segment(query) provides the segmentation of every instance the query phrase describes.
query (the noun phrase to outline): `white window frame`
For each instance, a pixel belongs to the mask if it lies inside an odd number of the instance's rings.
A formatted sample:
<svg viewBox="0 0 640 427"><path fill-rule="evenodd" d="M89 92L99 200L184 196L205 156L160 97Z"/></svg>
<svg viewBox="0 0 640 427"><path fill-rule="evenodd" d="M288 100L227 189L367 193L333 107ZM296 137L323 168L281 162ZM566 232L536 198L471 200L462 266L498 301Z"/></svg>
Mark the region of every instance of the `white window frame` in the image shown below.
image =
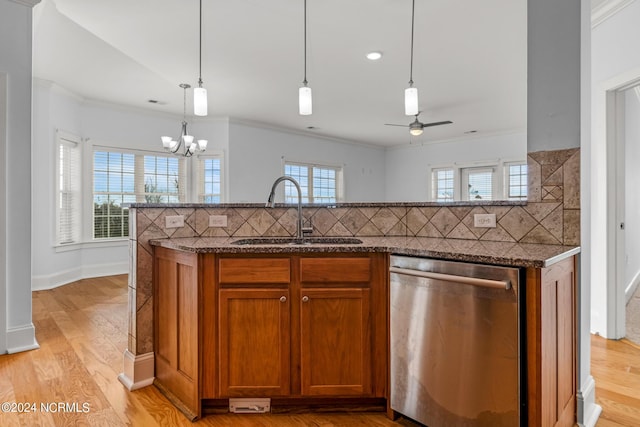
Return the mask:
<svg viewBox="0 0 640 427"><path fill-rule="evenodd" d="M135 150L108 145L99 145L95 144L91 146L90 155L84 160L91 166L88 172L90 185L87 191L90 197L91 203L87 203L87 208L89 213L88 217L87 226L89 231L87 237L88 241L95 242L110 242L128 240L129 236L117 237L95 237L94 222L94 185L94 160L96 152L110 152L134 155L135 170L134 195L136 199L136 203L145 203L144 156L165 157L171 158L176 157L163 151L157 151ZM188 192L188 188L189 182L187 178L187 166L186 159L182 157L177 159L179 160L179 181L182 185L178 194L180 203L185 202ZM168 202L159 202L162 203L170 203Z"/></svg>
<svg viewBox="0 0 640 427"><path fill-rule="evenodd" d="M325 204L338 203L344 201L344 165L340 165L314 162L300 161L283 158L282 159L282 171L283 175L286 175L285 171L287 165L292 165L306 167L310 171L309 176L309 186L308 203L311 204ZM331 169L336 172L336 198L335 202L315 202L313 199L313 168ZM284 186L282 192L283 197L282 200L284 200ZM285 181L285 187L287 184Z"/></svg>
<svg viewBox="0 0 640 427"><path fill-rule="evenodd" d="M499 200L501 197L500 190L500 186L498 185L499 177L497 173L497 166L493 167L472 167L460 168L460 201L490 201ZM487 199L480 199L470 198L469 189L469 175L476 173L491 173L491 197Z"/></svg>
<svg viewBox="0 0 640 427"><path fill-rule="evenodd" d="M497 159L467 163L457 163L449 164L429 165L427 176L428 200L436 202L445 203L452 201L463 201L474 202L474 200L468 200L468 182L465 176L469 171L487 169L493 169L492 187L493 195L492 200L501 200L526 201L526 198L507 198L509 181L508 170L509 165L527 164L526 160L512 159ZM445 201L437 199L436 194L435 172L442 170L453 170L454 174L454 199ZM480 199L479 202L487 200L485 199Z"/></svg>
<svg viewBox="0 0 640 427"><path fill-rule="evenodd" d="M55 147L55 178L54 182L55 188L55 228L54 247L61 247L75 245L82 242L82 206L83 202L82 175L82 141L79 136L60 130L56 130ZM66 209L61 206L61 199L66 196L72 198ZM61 148L67 153L67 162L61 161ZM63 226L64 221L68 226ZM62 228L67 228L63 232Z"/></svg>
<svg viewBox="0 0 640 427"><path fill-rule="evenodd" d="M527 161L512 161L504 162L504 198L508 200L513 200L517 201L519 200L526 201L528 196L528 175L529 173ZM525 183L525 187L527 190L527 194L524 198L522 197L510 197L510 177L511 179L510 170L510 166L527 166L527 170Z"/></svg>
<svg viewBox="0 0 640 427"><path fill-rule="evenodd" d="M220 150L208 150L206 154L197 155L197 162L195 165L195 170L192 175L194 192L192 199L197 201L199 203L205 203L203 198L209 195L205 193L204 170L204 165L206 160L213 159L219 159L220 163L220 203L226 203L226 186L225 171L226 173L224 152Z"/></svg>
<svg viewBox="0 0 640 427"><path fill-rule="evenodd" d="M433 201L441 202L444 203L454 201L459 199L458 193L460 188L457 170L453 167L441 167L437 168L433 168L430 175L432 184L430 196ZM438 184L439 180L435 178L438 172L446 172L451 170L453 177L453 186L452 190L453 192L452 199L442 199L438 198L439 189Z"/></svg>

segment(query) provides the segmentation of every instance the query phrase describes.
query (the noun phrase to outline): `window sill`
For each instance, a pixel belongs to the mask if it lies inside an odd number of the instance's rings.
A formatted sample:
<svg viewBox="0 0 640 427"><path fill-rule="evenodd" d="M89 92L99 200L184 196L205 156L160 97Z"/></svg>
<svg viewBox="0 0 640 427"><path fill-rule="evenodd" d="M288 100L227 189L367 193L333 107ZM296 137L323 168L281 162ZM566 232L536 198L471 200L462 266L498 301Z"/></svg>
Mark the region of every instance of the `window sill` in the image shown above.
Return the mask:
<svg viewBox="0 0 640 427"><path fill-rule="evenodd" d="M123 247L128 246L129 238L124 238L115 240L115 239L100 241L83 242L60 245L54 245L55 252L58 253L86 249L91 249L113 247Z"/></svg>

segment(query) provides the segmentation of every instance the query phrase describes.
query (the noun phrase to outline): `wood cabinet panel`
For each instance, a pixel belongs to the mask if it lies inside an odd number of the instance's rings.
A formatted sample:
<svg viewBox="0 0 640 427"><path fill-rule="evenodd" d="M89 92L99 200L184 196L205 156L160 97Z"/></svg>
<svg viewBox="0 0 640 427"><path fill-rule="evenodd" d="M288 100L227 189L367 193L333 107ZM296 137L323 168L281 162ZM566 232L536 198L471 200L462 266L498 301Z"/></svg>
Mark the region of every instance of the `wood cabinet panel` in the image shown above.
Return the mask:
<svg viewBox="0 0 640 427"><path fill-rule="evenodd" d="M199 373L198 368L199 354L198 317L198 288L197 255L171 251L157 247L154 271L154 315L155 323L154 336L156 360L156 381L162 389L168 390L189 415L193 418L200 416L199 385Z"/></svg>
<svg viewBox="0 0 640 427"><path fill-rule="evenodd" d="M300 259L301 283L318 282L325 284L330 283L352 283L359 282L368 283L371 279L371 261L369 257L319 257L315 258L304 258Z"/></svg>
<svg viewBox="0 0 640 427"><path fill-rule="evenodd" d="M219 280L221 284L260 284L289 283L291 279L291 263L289 258L221 258L219 262Z"/></svg>
<svg viewBox="0 0 640 427"><path fill-rule="evenodd" d="M301 319L301 367L302 395L329 395L333 396L346 395L367 395L371 393L371 361L370 294L369 289L305 289L302 293L300 313Z"/></svg>
<svg viewBox="0 0 640 427"><path fill-rule="evenodd" d="M544 427L567 427L575 425L576 415L576 298L575 258L571 257L544 269L527 269L526 297L527 327L527 341L529 405L529 424Z"/></svg>
<svg viewBox="0 0 640 427"><path fill-rule="evenodd" d="M220 393L221 397L243 396L284 396L289 393L290 363L289 356L290 338L289 292L285 289L221 289L219 297L219 360Z"/></svg>

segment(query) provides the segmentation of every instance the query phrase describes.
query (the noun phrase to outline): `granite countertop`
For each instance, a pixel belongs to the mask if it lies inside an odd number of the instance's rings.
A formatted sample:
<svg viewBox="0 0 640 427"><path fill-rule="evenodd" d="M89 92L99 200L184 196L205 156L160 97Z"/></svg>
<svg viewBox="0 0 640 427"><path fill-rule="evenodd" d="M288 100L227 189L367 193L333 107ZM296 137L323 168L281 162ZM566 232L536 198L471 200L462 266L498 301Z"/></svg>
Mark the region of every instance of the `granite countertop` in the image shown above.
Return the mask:
<svg viewBox="0 0 640 427"><path fill-rule="evenodd" d="M256 253L269 254L278 253L385 252L393 254L419 256L449 260L518 267L531 267L540 268L547 267L561 260L579 253L581 247L571 246L502 242L455 239L416 237L356 237L363 243L343 243L329 242L294 245L285 243L235 244L233 242L252 238L232 237L194 237L192 238L174 238L150 240L150 245L198 253Z"/></svg>

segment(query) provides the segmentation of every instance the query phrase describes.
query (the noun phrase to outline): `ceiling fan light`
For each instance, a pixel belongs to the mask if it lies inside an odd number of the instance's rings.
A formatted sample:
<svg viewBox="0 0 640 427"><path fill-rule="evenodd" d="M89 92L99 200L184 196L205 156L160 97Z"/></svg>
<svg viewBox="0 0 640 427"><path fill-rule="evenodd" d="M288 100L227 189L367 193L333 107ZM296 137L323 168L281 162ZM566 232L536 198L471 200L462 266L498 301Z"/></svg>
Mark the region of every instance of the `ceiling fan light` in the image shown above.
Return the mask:
<svg viewBox="0 0 640 427"><path fill-rule="evenodd" d="M299 88L299 115L312 115L312 92L311 88L305 85Z"/></svg>
<svg viewBox="0 0 640 427"><path fill-rule="evenodd" d="M410 88L405 89L405 115L412 116L419 114L418 105L418 92L417 88L413 87L408 87Z"/></svg>
<svg viewBox="0 0 640 427"><path fill-rule="evenodd" d="M205 88L199 87L194 89L194 114L198 116L207 116L208 112L207 91Z"/></svg>
<svg viewBox="0 0 640 427"><path fill-rule="evenodd" d="M411 128L410 130L410 134L414 136L418 136L422 134L423 133L423 129L421 128Z"/></svg>

